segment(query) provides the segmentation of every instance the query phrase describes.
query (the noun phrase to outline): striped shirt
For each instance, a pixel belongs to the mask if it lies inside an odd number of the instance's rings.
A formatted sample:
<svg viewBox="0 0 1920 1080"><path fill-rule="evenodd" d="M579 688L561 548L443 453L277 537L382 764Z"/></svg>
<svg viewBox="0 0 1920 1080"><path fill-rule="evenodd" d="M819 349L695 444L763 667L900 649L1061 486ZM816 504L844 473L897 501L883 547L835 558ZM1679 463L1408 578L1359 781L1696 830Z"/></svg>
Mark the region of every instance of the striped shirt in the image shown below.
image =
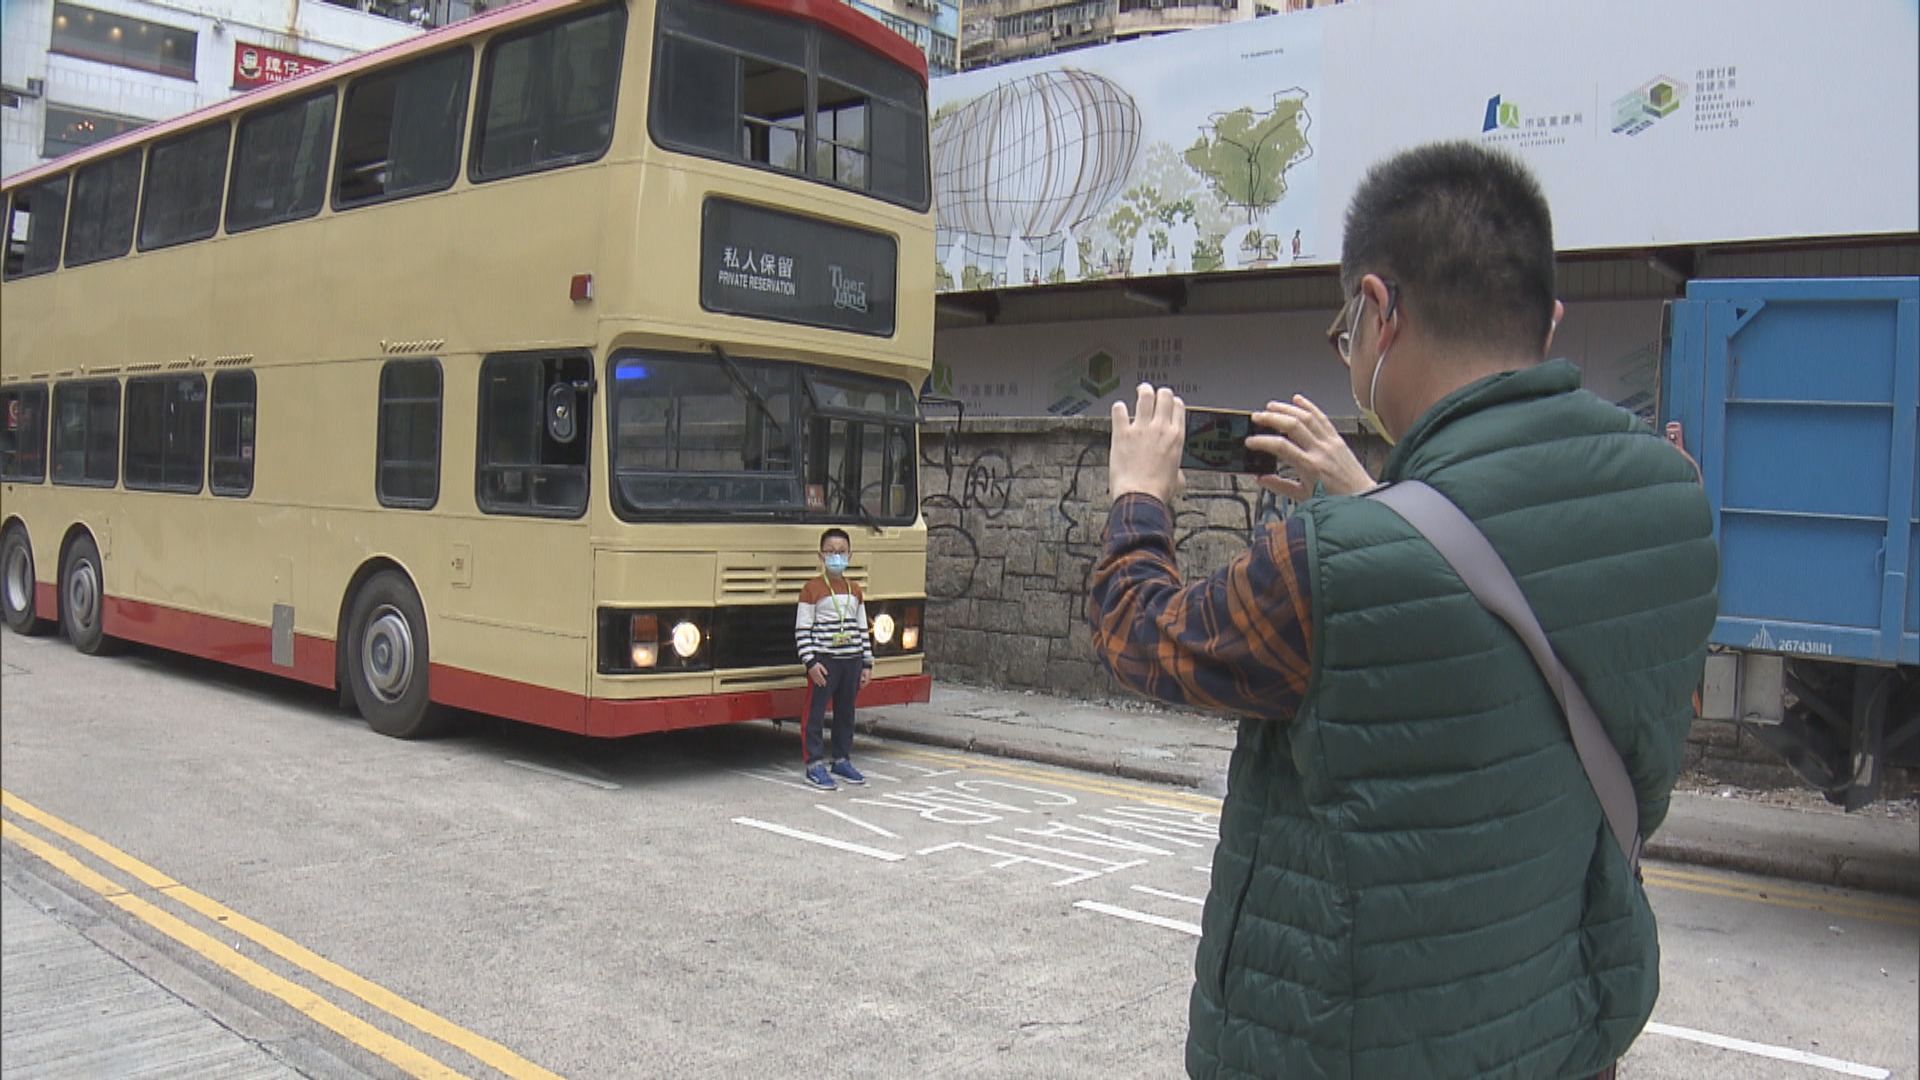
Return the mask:
<svg viewBox="0 0 1920 1080"><path fill-rule="evenodd" d="M860 659L868 667L873 663L863 591L851 581L832 582L824 575L807 583L802 590L797 607L795 630L796 646L803 664L809 666L821 659Z"/></svg>
<svg viewBox="0 0 1920 1080"><path fill-rule="evenodd" d="M1312 627L1305 525L1298 515L1270 528L1247 552L1207 578L1183 585L1176 560L1172 517L1164 503L1149 496L1128 494L1115 503L1109 517L1103 556L1092 572L1088 609L1095 650L1123 687L1166 702L1281 720L1291 719L1303 702L1311 671Z"/></svg>

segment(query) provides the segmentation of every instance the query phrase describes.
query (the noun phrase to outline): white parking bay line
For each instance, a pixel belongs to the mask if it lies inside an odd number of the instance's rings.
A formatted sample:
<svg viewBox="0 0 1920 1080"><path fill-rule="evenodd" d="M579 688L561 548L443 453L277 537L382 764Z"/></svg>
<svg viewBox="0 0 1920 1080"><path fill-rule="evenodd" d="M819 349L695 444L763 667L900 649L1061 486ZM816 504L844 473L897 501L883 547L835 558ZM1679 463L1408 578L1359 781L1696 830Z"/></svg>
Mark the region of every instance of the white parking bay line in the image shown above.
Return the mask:
<svg viewBox="0 0 1920 1080"><path fill-rule="evenodd" d="M518 760L506 759L504 764L610 791L621 789L619 784L535 763Z"/></svg>
<svg viewBox="0 0 1920 1080"><path fill-rule="evenodd" d="M793 838L889 862L903 861L905 856L788 827L744 817L733 818L734 823Z"/></svg>
<svg viewBox="0 0 1920 1080"><path fill-rule="evenodd" d="M882 836L891 839L901 839L898 835L880 826L862 820L849 814L821 804L816 804L816 808L824 812Z"/></svg>
<svg viewBox="0 0 1920 1080"><path fill-rule="evenodd" d="M1867 1080L1886 1080L1892 1075L1888 1069L1855 1063L1785 1047L1774 1046L1688 1028L1654 1022L1645 1026L1647 1032L1681 1039L1719 1048L1805 1065Z"/></svg>
<svg viewBox="0 0 1920 1080"><path fill-rule="evenodd" d="M1133 891L1195 906L1204 906L1205 898L1196 898L1137 884L1131 886Z"/></svg>
<svg viewBox="0 0 1920 1080"><path fill-rule="evenodd" d="M1201 935L1201 927L1195 924L1089 900L1075 901L1074 907L1119 918L1179 931L1197 937Z"/></svg>

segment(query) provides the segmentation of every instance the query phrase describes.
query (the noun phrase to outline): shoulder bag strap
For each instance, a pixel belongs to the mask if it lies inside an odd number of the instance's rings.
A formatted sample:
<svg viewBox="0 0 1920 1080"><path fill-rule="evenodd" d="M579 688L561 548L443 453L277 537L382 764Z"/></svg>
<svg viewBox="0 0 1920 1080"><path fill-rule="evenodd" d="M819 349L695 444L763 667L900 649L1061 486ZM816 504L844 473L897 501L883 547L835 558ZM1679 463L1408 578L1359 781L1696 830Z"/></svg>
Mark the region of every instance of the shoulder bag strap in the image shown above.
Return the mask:
<svg viewBox="0 0 1920 1080"><path fill-rule="evenodd" d="M1381 488L1366 496L1399 514L1429 541L1485 608L1507 623L1525 645L1564 711L1578 757L1601 804L1611 831L1630 867L1638 874L1641 843L1636 795L1623 761L1583 691L1559 659L1513 575L1485 536L1453 502L1427 484L1412 480Z"/></svg>

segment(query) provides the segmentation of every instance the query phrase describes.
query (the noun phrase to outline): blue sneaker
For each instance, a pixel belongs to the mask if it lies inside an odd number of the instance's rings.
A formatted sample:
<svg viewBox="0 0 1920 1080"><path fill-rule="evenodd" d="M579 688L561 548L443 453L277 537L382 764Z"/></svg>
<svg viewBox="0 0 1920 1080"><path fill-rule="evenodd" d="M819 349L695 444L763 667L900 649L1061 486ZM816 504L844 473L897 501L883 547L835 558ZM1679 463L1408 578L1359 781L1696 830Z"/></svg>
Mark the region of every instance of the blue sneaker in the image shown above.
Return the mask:
<svg viewBox="0 0 1920 1080"><path fill-rule="evenodd" d="M816 788L829 791L836 790L837 785L825 766L820 764L814 764L807 767L805 774L806 781Z"/></svg>
<svg viewBox="0 0 1920 1080"><path fill-rule="evenodd" d="M865 777L847 760L838 760L831 765L831 774L850 785L858 786L866 783Z"/></svg>

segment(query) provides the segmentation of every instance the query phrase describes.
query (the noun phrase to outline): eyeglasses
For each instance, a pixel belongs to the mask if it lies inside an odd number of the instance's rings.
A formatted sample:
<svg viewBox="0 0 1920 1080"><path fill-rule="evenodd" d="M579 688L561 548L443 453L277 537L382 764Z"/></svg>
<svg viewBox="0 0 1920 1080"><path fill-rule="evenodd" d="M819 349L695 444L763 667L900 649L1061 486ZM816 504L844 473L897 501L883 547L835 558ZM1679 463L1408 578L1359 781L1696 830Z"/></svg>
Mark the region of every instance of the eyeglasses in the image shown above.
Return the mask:
<svg viewBox="0 0 1920 1080"><path fill-rule="evenodd" d="M1351 366L1352 343L1365 302L1366 295L1363 290L1356 290L1339 311L1327 331L1327 340L1342 363ZM1385 281L1388 294L1386 317L1390 320L1397 314L1398 284L1391 281Z"/></svg>

